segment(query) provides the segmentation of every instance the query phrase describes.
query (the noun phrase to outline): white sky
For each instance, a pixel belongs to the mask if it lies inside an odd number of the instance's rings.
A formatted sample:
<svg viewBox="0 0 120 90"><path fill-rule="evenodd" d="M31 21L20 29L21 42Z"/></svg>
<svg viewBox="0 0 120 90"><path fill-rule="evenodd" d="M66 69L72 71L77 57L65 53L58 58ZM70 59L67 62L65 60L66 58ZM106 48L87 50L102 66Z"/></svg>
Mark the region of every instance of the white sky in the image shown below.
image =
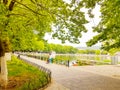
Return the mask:
<svg viewBox="0 0 120 90"><path fill-rule="evenodd" d="M92 26L94 26L98 24L100 20L99 15L100 17L100 11L99 13L100 8L101 7L97 5L93 11L93 15L94 13L95 15L94 19L90 19L86 13L86 19L90 21L91 22L85 25L88 31L89 32L85 33L82 34L82 38L80 38L80 44L76 44L68 43L68 42L62 45L70 45L76 47L83 47L84 46L85 47L86 46L86 42L94 36L98 34L97 33L93 33L92 30ZM48 40L48 43L61 44L61 41L57 39L52 39L52 37L50 35L46 34L45 39ZM96 46L100 46L100 42L99 44L93 45ZM82 10L86 12L86 10L84 9Z"/></svg>

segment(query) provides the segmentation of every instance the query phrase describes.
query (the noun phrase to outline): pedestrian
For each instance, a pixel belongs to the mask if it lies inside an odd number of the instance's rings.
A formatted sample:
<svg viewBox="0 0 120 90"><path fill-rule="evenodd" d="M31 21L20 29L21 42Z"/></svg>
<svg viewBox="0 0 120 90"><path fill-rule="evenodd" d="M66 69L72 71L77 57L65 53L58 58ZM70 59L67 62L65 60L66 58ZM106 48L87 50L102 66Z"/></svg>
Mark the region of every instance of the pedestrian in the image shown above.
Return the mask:
<svg viewBox="0 0 120 90"><path fill-rule="evenodd" d="M57 54L53 51L52 50L49 54L49 56L47 60L47 63L53 63L53 59L55 58L55 54Z"/></svg>
<svg viewBox="0 0 120 90"><path fill-rule="evenodd" d="M49 63L52 63L53 58L52 53L49 53Z"/></svg>

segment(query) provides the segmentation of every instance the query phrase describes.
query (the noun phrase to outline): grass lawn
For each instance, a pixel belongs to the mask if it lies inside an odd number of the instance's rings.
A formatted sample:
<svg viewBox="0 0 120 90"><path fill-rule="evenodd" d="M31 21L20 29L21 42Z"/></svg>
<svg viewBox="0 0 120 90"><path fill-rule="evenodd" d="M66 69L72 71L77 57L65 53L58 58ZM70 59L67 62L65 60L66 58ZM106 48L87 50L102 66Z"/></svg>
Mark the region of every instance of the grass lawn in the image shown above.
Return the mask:
<svg viewBox="0 0 120 90"><path fill-rule="evenodd" d="M41 71L37 68L30 65L26 63L25 62L18 59L14 56L12 56L12 60L11 61L7 61L8 73L8 80L9 78L8 83L7 89L16 90L36 90L44 85L46 85L47 82L46 73L45 73Z"/></svg>

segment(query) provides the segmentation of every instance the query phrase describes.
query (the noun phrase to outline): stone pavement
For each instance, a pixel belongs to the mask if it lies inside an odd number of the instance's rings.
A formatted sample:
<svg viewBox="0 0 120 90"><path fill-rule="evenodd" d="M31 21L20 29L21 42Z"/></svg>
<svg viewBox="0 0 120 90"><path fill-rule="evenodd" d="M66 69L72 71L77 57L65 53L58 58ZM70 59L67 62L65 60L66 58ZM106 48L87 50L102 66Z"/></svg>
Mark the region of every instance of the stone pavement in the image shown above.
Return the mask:
<svg viewBox="0 0 120 90"><path fill-rule="evenodd" d="M71 90L58 83L54 81L52 81L52 83L44 90Z"/></svg>
<svg viewBox="0 0 120 90"><path fill-rule="evenodd" d="M60 65L52 64L47 64L45 63L47 62L36 59L24 56L21 56L21 58L23 58L32 62L36 63L45 67L51 70L52 72L53 83L47 88L44 90L120 90L120 66L118 65L99 66L74 66L68 67Z"/></svg>

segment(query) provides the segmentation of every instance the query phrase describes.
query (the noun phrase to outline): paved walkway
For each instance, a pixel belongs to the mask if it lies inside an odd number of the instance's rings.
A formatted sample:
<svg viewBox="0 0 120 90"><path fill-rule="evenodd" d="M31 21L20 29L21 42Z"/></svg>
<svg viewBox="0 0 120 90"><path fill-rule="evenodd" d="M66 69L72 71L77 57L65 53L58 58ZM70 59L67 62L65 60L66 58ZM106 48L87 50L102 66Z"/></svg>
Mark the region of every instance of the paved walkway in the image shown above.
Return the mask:
<svg viewBox="0 0 120 90"><path fill-rule="evenodd" d="M23 56L20 57L25 58L27 59L25 60L28 60L32 62L36 63L45 67L51 70L52 71L52 75L53 81L52 81L53 83L45 90L120 90L120 66L118 65L101 66L72 66L68 68L68 67L60 65L52 64L46 64L46 62L36 59Z"/></svg>

